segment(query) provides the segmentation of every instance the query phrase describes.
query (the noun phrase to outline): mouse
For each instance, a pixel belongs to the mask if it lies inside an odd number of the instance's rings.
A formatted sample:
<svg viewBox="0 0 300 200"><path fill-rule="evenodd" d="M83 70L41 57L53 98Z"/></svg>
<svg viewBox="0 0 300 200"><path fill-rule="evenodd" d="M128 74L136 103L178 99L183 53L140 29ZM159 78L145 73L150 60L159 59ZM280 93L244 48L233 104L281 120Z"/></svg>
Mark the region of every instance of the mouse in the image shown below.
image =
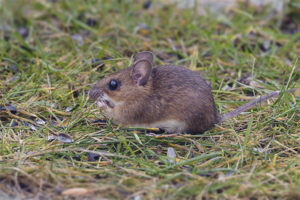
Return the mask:
<svg viewBox="0 0 300 200"><path fill-rule="evenodd" d="M276 91L245 104L230 112L222 115L217 110L211 90L211 86L197 73L184 67L176 66L171 64L154 67L154 57L152 52L148 51L144 51L136 54L133 58L132 64L128 67L105 77L93 85L92 89L89 92L89 97L95 101L99 108L103 110L107 115L116 124L121 124L121 127L158 128L169 133L179 133L200 134L229 119L263 102L272 97L278 96L281 91Z"/></svg>

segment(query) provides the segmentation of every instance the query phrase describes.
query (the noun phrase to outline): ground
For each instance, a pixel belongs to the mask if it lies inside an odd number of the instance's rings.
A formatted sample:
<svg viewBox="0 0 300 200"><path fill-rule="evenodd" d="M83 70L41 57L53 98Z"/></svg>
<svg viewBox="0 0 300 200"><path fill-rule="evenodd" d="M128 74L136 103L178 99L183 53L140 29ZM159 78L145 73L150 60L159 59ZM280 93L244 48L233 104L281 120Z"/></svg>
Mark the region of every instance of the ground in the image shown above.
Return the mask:
<svg viewBox="0 0 300 200"><path fill-rule="evenodd" d="M0 166L0 199L201 199L300 199L300 171L300 117L299 94L291 95L287 91L292 88L299 88L300 65L298 60L300 53L299 9L296 4L287 4L281 13L270 12L267 7L260 8L242 4L219 14L209 12L201 16L196 9L183 10L171 4L156 4L150 1L110 1L18 0L12 1L0 1ZM281 90L282 95L236 117L200 135L171 135L158 133L153 130L125 129L112 124L96 106L88 97L88 91L95 82L104 76L129 65L133 54L144 50L153 51L156 65L172 63L199 72L211 85L219 113L226 113L249 101L272 91Z"/></svg>

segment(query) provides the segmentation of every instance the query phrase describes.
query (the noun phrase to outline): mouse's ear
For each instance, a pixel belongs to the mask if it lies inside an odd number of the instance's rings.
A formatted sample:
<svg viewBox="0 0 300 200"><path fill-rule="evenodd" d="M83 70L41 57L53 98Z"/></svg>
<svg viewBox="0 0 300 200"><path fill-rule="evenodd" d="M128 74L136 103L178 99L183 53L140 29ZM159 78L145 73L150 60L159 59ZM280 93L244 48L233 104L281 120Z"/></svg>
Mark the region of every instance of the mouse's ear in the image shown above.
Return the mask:
<svg viewBox="0 0 300 200"><path fill-rule="evenodd" d="M148 81L151 74L152 68L152 63L147 60L149 59L142 59L135 61L133 64L133 68L132 73L131 75L134 81L138 86L142 86L146 85Z"/></svg>
<svg viewBox="0 0 300 200"><path fill-rule="evenodd" d="M137 62L139 60L146 60L150 62L152 65L153 63L153 53L149 51L145 51L137 53L134 57L133 63Z"/></svg>

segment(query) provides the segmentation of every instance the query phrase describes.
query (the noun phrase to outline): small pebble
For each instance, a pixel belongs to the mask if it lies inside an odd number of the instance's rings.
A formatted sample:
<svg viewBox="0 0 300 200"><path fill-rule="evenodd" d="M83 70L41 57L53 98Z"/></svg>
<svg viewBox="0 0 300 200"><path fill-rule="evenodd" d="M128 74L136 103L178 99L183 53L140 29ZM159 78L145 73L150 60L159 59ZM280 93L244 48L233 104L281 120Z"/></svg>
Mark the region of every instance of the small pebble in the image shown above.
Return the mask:
<svg viewBox="0 0 300 200"><path fill-rule="evenodd" d="M48 135L47 141L50 142L54 141L57 137L58 136L52 135Z"/></svg>
<svg viewBox="0 0 300 200"><path fill-rule="evenodd" d="M14 121L10 124L10 127L17 127L18 125L18 123Z"/></svg>
<svg viewBox="0 0 300 200"><path fill-rule="evenodd" d="M18 32L23 38L27 38L29 34L29 32L27 28L25 27L19 27L17 31L18 31Z"/></svg>
<svg viewBox="0 0 300 200"><path fill-rule="evenodd" d="M70 113L71 112L73 108L71 107L67 107L65 110L65 112Z"/></svg>
<svg viewBox="0 0 300 200"><path fill-rule="evenodd" d="M55 189L56 193L59 195L61 195L63 191L63 189L59 186L58 185Z"/></svg>
<svg viewBox="0 0 300 200"><path fill-rule="evenodd" d="M78 104L74 105L76 106L71 107L71 106L66 108L65 111L66 112L70 113L74 111L75 110L81 106Z"/></svg>
<svg viewBox="0 0 300 200"><path fill-rule="evenodd" d="M18 80L20 77L21 76L16 75L18 76L14 76L11 78L11 82L12 80L13 82Z"/></svg>
<svg viewBox="0 0 300 200"><path fill-rule="evenodd" d="M69 134L62 133L60 134L55 138L58 140L64 143L70 143L74 141L71 137L72 136L67 135Z"/></svg>
<svg viewBox="0 0 300 200"><path fill-rule="evenodd" d="M176 158L176 153L174 149L175 148L169 147L168 146L167 156L173 159L168 159L170 163L174 163Z"/></svg>
<svg viewBox="0 0 300 200"><path fill-rule="evenodd" d="M89 18L89 20L88 18L86 24L89 26L93 27L97 25L97 20L93 18Z"/></svg>
<svg viewBox="0 0 300 200"><path fill-rule="evenodd" d="M11 65L11 69L13 73L19 72L18 71L18 67L15 65Z"/></svg>
<svg viewBox="0 0 300 200"><path fill-rule="evenodd" d="M77 154L73 157L76 161L80 161L81 159L81 155Z"/></svg>
<svg viewBox="0 0 300 200"><path fill-rule="evenodd" d="M40 125L45 125L46 123L46 122L40 119L36 119L35 122Z"/></svg>
<svg viewBox="0 0 300 200"><path fill-rule="evenodd" d="M72 94L74 98L78 98L79 96L79 91L78 90L74 90L72 93Z"/></svg>
<svg viewBox="0 0 300 200"><path fill-rule="evenodd" d="M9 110L12 114L16 114L17 112L17 108L16 107L9 104L5 104L7 105L1 105L0 107L0 111L5 111Z"/></svg>
<svg viewBox="0 0 300 200"><path fill-rule="evenodd" d="M32 124L28 123L29 128L34 131L37 131L37 128Z"/></svg>
<svg viewBox="0 0 300 200"><path fill-rule="evenodd" d="M71 83L68 83L68 87L72 92L73 97L76 98L79 96L79 92L76 88L74 84L73 86Z"/></svg>
<svg viewBox="0 0 300 200"><path fill-rule="evenodd" d="M74 34L73 36L72 34L72 39L76 41L77 41L78 45L81 46L84 44L84 43L82 35L78 34Z"/></svg>
<svg viewBox="0 0 300 200"><path fill-rule="evenodd" d="M146 0L146 1L143 5L143 9L149 9L151 5L152 1L150 0Z"/></svg>
<svg viewBox="0 0 300 200"><path fill-rule="evenodd" d="M269 51L271 46L271 41L269 40L265 40L262 45L261 43L259 46L262 51L265 52Z"/></svg>
<svg viewBox="0 0 300 200"><path fill-rule="evenodd" d="M88 156L88 161L90 161L95 162L99 160L100 156L98 154L92 153L88 153L87 158Z"/></svg>

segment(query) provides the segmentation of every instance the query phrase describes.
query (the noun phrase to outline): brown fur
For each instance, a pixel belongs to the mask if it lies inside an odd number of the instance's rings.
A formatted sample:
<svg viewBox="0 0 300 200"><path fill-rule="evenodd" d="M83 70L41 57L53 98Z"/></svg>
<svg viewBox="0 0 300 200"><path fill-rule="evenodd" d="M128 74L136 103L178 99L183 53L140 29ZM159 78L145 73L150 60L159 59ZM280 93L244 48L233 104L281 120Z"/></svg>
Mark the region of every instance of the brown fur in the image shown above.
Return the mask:
<svg viewBox="0 0 300 200"><path fill-rule="evenodd" d="M90 96L95 99L100 98L104 93L116 102L123 102L123 104L112 109L109 115L113 118L116 123L121 123L125 126L131 126L137 124L151 124L162 121L170 120L174 120L185 123L185 128L179 132L197 133L201 133L213 127L221 119L217 111L211 91L211 89L201 77L201 76L192 71L185 68L171 65L159 66L152 69L151 74L149 78L144 86L139 86L133 79L132 74L136 66L134 65L127 68L102 79L96 84L90 92ZM153 61L153 57L149 56L149 52L141 52L135 58L135 62L146 59L150 65ZM120 86L115 90L111 91L108 86L111 79L119 80Z"/></svg>

